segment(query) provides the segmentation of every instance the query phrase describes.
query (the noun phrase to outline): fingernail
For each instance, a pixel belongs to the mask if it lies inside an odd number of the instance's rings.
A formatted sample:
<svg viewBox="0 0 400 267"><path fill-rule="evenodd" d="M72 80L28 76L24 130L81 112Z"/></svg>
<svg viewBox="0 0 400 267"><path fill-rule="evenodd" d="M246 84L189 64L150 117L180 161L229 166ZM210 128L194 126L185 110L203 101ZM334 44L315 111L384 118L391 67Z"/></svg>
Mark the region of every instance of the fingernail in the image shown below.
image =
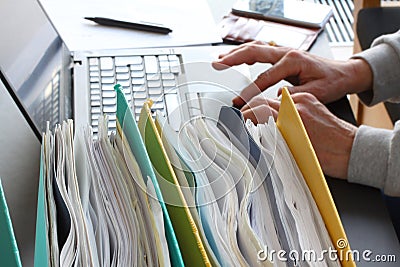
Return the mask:
<svg viewBox="0 0 400 267"><path fill-rule="evenodd" d="M229 66L225 64L219 62L221 61L219 60L215 61L212 62L212 67L217 70L224 70L228 68L229 68Z"/></svg>

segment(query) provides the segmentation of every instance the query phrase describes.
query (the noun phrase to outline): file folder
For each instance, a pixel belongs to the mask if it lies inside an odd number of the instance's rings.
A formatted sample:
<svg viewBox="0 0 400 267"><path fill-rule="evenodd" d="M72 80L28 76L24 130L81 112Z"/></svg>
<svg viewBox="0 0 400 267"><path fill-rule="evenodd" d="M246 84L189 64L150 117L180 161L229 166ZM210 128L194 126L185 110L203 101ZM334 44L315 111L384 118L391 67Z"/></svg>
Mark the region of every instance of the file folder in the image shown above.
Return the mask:
<svg viewBox="0 0 400 267"><path fill-rule="evenodd" d="M126 138L142 172L144 179L147 177L151 179L155 189L157 197L162 209L164 217L164 226L170 254L171 265L176 266L184 266L184 264L182 256L170 217L157 180L147 153L132 111L130 109L123 93L120 85L116 85L115 89L117 97L117 127L119 132L123 138Z"/></svg>
<svg viewBox="0 0 400 267"><path fill-rule="evenodd" d="M178 241L184 262L188 266L211 266L212 264L204 246L198 229L195 223L180 187L177 179L162 143L162 141L152 117L150 107L153 101L149 100L144 103L139 119L138 126L143 139L150 159L157 177L164 200L167 202L167 207Z"/></svg>
<svg viewBox="0 0 400 267"><path fill-rule="evenodd" d="M2 185L1 178L0 181L0 239L0 255L1 266L18 267L22 266L21 264L18 247L15 238L13 230L11 218L10 217L6 200Z"/></svg>
<svg viewBox="0 0 400 267"><path fill-rule="evenodd" d="M34 266L40 267L42 266L44 267L49 266L50 259L49 248L48 236L47 231L47 213L45 191L44 166L44 148L43 145L41 149L40 172L38 192L37 214L36 227L35 245L34 260Z"/></svg>
<svg viewBox="0 0 400 267"><path fill-rule="evenodd" d="M337 210L316 155L299 114L295 107L293 100L292 100L286 87L282 92L282 98L277 120L276 124L288 145L290 150L293 155L298 166L310 190L328 230L329 234L341 261L342 266L346 267L351 266L356 266L351 256L347 261L346 256L351 254L349 243L342 224Z"/></svg>

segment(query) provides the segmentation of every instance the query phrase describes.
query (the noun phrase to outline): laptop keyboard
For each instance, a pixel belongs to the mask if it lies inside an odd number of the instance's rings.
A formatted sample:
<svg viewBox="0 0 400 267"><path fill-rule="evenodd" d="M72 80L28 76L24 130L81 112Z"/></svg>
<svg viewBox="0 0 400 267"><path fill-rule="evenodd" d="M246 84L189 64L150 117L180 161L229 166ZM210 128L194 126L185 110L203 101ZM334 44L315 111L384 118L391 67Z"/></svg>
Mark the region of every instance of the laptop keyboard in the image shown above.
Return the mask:
<svg viewBox="0 0 400 267"><path fill-rule="evenodd" d="M89 70L91 113L91 124L95 135L98 131L98 118L103 114L107 114L109 118L109 131L116 131L116 95L114 89L114 84L121 84L126 97L131 107L137 121L138 120L141 109L146 99L153 99L153 104L152 109L168 114L168 108L172 108L173 104L166 105L166 102L171 103L178 103L176 84L177 84L177 75L181 73L180 59L178 55L148 55L144 56L95 57L89 58Z"/></svg>

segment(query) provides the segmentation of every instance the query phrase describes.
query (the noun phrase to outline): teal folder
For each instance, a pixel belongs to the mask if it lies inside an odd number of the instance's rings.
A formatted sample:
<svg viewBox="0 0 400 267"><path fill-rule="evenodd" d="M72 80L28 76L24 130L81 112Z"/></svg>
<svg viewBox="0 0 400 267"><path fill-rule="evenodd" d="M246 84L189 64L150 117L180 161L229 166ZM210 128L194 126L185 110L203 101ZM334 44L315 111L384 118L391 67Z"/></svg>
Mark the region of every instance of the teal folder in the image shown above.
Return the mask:
<svg viewBox="0 0 400 267"><path fill-rule="evenodd" d="M182 255L178 243L172 224L171 220L161 193L159 185L146 150L133 114L129 107L124 94L121 90L121 86L116 84L115 88L117 96L117 124L118 130L123 132L123 137L125 137L140 168L144 179L148 177L151 179L155 189L157 197L162 209L164 217L164 227L169 249L170 257L172 266L184 266Z"/></svg>
<svg viewBox="0 0 400 267"><path fill-rule="evenodd" d="M10 218L4 192L2 187L1 178L0 181L0 210L1 208L0 215L0 266L7 266L12 267L17 266L21 266L21 263L17 244L14 235L11 218Z"/></svg>
<svg viewBox="0 0 400 267"><path fill-rule="evenodd" d="M49 266L50 257L49 252L49 247L47 233L47 221L46 208L45 189L44 170L43 165L44 167L43 157L44 159L44 146L42 145L41 153L40 170L39 184L38 191L37 214L36 226L35 247L34 262L34 266L40 267L44 267Z"/></svg>

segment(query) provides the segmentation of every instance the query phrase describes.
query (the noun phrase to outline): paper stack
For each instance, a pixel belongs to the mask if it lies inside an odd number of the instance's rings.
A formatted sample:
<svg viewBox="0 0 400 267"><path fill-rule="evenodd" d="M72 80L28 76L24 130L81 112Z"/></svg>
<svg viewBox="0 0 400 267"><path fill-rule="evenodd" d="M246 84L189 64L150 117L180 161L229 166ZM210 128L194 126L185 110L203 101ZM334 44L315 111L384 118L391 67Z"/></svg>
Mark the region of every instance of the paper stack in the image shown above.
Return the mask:
<svg viewBox="0 0 400 267"><path fill-rule="evenodd" d="M328 257L327 251L335 250L339 256L351 248L337 245L338 240L347 240L331 196L299 116L288 94L284 91L277 124L272 118L265 124L256 125L244 121L239 110L229 107L222 107L217 124L200 117L194 119L178 132L173 131L163 114L151 114L151 99L145 103L137 124L120 87L116 85L117 97L117 132L108 136L107 117L101 117L99 124L99 134L96 139L89 128L73 130L73 121L68 121L43 135L41 173L39 188L35 265L41 266L283 266L355 266L351 258ZM311 251L314 256L303 257Z"/></svg>

